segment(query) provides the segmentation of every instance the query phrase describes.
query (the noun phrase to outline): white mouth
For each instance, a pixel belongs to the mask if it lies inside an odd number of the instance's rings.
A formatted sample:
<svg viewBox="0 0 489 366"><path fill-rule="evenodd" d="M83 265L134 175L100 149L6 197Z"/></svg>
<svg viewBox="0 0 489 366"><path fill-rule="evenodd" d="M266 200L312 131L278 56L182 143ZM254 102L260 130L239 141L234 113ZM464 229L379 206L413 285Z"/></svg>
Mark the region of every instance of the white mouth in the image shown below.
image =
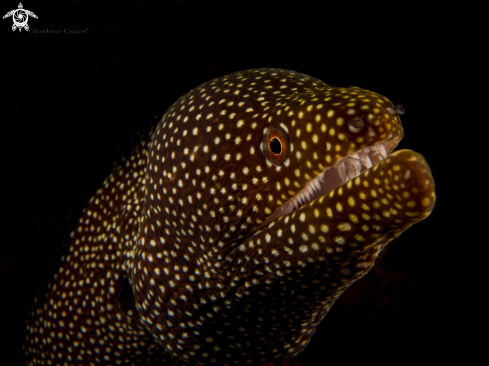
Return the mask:
<svg viewBox="0 0 489 366"><path fill-rule="evenodd" d="M273 213L260 225L258 229L262 228L278 218L291 212L309 203L317 198L327 195L334 189L357 177L365 171L369 169L385 159L398 143L398 141L392 140L387 141L387 142L365 148L338 161L333 165L308 182L306 186L298 193Z"/></svg>

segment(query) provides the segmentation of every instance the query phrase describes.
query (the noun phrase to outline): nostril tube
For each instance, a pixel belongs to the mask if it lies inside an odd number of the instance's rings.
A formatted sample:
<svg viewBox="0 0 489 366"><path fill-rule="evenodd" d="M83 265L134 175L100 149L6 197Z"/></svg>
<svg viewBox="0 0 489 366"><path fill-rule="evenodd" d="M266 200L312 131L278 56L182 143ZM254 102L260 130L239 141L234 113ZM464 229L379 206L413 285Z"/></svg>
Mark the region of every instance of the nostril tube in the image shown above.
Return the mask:
<svg viewBox="0 0 489 366"><path fill-rule="evenodd" d="M393 115L395 116L399 115L403 115L405 112L405 110L403 106L401 105L397 105L396 107L392 108L387 108L387 111Z"/></svg>

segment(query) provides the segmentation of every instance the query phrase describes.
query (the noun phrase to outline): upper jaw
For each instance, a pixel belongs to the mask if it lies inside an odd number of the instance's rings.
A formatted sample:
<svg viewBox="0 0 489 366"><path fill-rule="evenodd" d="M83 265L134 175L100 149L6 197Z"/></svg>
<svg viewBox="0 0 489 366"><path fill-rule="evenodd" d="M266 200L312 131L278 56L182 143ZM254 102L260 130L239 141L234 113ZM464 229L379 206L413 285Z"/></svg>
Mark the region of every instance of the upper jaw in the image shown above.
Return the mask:
<svg viewBox="0 0 489 366"><path fill-rule="evenodd" d="M304 188L281 207L281 216L310 202L317 198L328 194L335 188L362 174L365 170L369 169L385 159L390 154L397 144L392 139L382 143L364 148L339 160L332 166L326 169L317 176L309 181Z"/></svg>
<svg viewBox="0 0 489 366"><path fill-rule="evenodd" d="M392 138L379 144L364 148L337 161L334 165L326 169L314 178L309 181L303 189L268 217L256 230L259 230L278 218L291 212L307 204L320 197L327 195L334 189L357 177L386 158L394 149L397 145L400 139L398 138Z"/></svg>

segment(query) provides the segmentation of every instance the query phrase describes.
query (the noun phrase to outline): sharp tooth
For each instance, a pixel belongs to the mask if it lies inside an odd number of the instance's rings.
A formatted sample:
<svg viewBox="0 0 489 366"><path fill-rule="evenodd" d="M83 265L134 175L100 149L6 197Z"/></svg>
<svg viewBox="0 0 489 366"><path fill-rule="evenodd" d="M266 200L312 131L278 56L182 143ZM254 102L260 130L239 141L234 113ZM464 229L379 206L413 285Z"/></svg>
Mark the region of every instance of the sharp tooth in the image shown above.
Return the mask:
<svg viewBox="0 0 489 366"><path fill-rule="evenodd" d="M369 157L367 156L364 161L363 163L367 169L369 169L373 166L371 161Z"/></svg>
<svg viewBox="0 0 489 366"><path fill-rule="evenodd" d="M324 183L324 173L326 172L323 172L318 178L321 183Z"/></svg>
<svg viewBox="0 0 489 366"><path fill-rule="evenodd" d="M378 150L383 157L384 158L388 157L387 156L387 152L384 145L380 145Z"/></svg>
<svg viewBox="0 0 489 366"><path fill-rule="evenodd" d="M365 159L368 155L367 153L362 150L359 155L360 155L360 159L361 163L363 163Z"/></svg>
<svg viewBox="0 0 489 366"><path fill-rule="evenodd" d="M354 178L356 176L356 172L357 170L353 164L349 164L347 163L346 165L348 173L350 178Z"/></svg>
<svg viewBox="0 0 489 366"><path fill-rule="evenodd" d="M352 164L354 167L356 171L356 173L355 177L359 175L360 173L361 166L362 164L359 159L351 159Z"/></svg>
<svg viewBox="0 0 489 366"><path fill-rule="evenodd" d="M360 159L359 155L360 154L356 153L352 155L351 154L351 158L358 159Z"/></svg>
<svg viewBox="0 0 489 366"><path fill-rule="evenodd" d="M338 174L340 178L344 183L346 179L346 168L344 163L341 163L337 168Z"/></svg>
<svg viewBox="0 0 489 366"><path fill-rule="evenodd" d="M314 179L314 184L317 190L319 191L321 188L321 186L318 179Z"/></svg>

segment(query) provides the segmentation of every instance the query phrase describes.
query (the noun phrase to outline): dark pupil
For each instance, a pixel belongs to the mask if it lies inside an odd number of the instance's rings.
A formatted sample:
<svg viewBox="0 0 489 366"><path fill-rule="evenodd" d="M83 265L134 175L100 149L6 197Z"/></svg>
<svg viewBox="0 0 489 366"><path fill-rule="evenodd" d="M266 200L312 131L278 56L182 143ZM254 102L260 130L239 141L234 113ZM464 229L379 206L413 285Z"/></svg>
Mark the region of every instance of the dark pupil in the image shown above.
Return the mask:
<svg viewBox="0 0 489 366"><path fill-rule="evenodd" d="M282 149L281 150L281 145L280 141L276 138L273 138L270 142L270 147L271 151L275 154L280 154Z"/></svg>

